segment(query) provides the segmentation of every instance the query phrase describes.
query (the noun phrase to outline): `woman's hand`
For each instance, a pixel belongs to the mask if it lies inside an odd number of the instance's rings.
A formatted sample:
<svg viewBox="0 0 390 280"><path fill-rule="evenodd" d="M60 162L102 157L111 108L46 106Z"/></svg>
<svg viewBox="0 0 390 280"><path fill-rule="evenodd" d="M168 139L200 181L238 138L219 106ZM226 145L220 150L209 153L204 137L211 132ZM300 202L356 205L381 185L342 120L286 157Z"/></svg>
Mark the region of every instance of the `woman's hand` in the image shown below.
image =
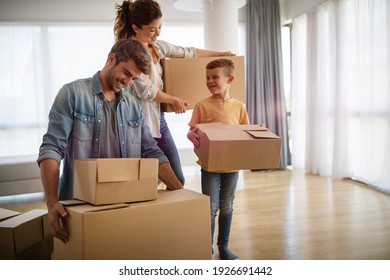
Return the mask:
<svg viewBox="0 0 390 280"><path fill-rule="evenodd" d="M219 52L219 56L234 56L237 54L235 54L230 51L225 51L227 52Z"/></svg>
<svg viewBox="0 0 390 280"><path fill-rule="evenodd" d="M177 114L185 113L186 111L186 107L190 105L186 100L177 97L176 96L174 100L171 104L174 111Z"/></svg>

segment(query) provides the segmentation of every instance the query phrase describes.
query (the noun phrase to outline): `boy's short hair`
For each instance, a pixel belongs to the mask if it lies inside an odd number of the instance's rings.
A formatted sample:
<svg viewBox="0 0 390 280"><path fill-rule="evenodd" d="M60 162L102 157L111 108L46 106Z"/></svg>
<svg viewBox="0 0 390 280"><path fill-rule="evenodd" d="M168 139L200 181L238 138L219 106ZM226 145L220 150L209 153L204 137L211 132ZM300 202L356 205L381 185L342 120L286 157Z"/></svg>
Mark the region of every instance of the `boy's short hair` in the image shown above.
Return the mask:
<svg viewBox="0 0 390 280"><path fill-rule="evenodd" d="M206 65L206 69L208 69L223 68L224 73L228 76L232 76L234 75L234 71L235 69L233 61L229 59L221 58L220 59L216 59L210 62Z"/></svg>
<svg viewBox="0 0 390 280"><path fill-rule="evenodd" d="M126 62L130 59L134 60L135 64L141 71L144 75L149 75L151 67L151 63L149 54L143 45L137 40L129 38L130 39L122 39L117 41L112 47L110 53L115 53L116 63L117 65L121 62Z"/></svg>

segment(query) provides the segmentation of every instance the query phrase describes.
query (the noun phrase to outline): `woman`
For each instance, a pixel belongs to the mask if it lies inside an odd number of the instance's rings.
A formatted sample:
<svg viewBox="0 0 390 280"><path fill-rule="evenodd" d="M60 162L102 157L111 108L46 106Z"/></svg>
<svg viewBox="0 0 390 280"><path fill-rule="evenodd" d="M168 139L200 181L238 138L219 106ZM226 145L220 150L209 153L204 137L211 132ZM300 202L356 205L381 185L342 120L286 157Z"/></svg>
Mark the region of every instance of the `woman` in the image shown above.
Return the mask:
<svg viewBox="0 0 390 280"><path fill-rule="evenodd" d="M132 38L137 40L144 44L150 54L152 65L151 74L135 81L132 86L128 89L130 93L138 97L142 106L145 120L160 148L168 158L176 175L183 185L185 181L181 166L179 154L167 124L161 108L160 103L164 103L171 104L175 113L184 113L188 104L186 100L173 96L169 95L162 91L163 87L163 83L162 79L163 71L160 61L165 58L184 58L214 56L227 56L234 55L230 52L220 52L198 49L192 47L188 48L180 47L157 39L160 34L162 23L162 13L159 4L153 0L126 0L120 5L116 5L117 13L114 28L115 39Z"/></svg>

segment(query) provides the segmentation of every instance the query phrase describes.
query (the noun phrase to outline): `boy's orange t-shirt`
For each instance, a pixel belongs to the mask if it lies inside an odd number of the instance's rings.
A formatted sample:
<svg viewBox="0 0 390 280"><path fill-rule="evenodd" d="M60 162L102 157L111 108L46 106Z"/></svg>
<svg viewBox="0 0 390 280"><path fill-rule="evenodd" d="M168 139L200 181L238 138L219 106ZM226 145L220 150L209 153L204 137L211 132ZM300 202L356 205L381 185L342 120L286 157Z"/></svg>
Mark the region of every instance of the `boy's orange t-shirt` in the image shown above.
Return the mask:
<svg viewBox="0 0 390 280"><path fill-rule="evenodd" d="M226 100L215 98L211 96L202 100L195 105L190 122L189 121L189 126L194 127L198 124L205 123L219 122L225 124L249 124L249 118L245 106L245 104L233 98Z"/></svg>

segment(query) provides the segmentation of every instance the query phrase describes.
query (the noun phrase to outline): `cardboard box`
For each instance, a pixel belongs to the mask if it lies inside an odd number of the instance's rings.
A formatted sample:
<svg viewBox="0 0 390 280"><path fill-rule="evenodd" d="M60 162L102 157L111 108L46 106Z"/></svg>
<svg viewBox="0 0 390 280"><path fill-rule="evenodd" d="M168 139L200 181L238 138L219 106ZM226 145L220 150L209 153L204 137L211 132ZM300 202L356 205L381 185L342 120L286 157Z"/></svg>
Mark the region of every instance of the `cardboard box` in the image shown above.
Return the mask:
<svg viewBox="0 0 390 280"><path fill-rule="evenodd" d="M163 77L164 87L163 91L171 95L185 99L190 103L189 109L193 109L196 103L205 98L210 96L210 93L206 85L206 65L212 60L220 58L227 58L233 61L235 68L235 79L230 88L230 93L232 97L244 103L246 102L246 89L245 66L244 56L230 56L228 57L207 57L166 59L162 60L163 72ZM163 104L163 108L165 112L173 112L172 107L168 104Z"/></svg>
<svg viewBox="0 0 390 280"><path fill-rule="evenodd" d="M157 199L158 167L158 159L152 158L105 158L103 159L86 159L76 160L75 164L74 185L74 198L96 205L121 203L152 200Z"/></svg>
<svg viewBox="0 0 390 280"><path fill-rule="evenodd" d="M0 222L9 218L16 216L20 214L20 212L18 212L2 208L0 208Z"/></svg>
<svg viewBox="0 0 390 280"><path fill-rule="evenodd" d="M53 248L53 239L50 230L48 219L47 210L43 209L34 209L4 221L0 223L0 259L50 259Z"/></svg>
<svg viewBox="0 0 390 280"><path fill-rule="evenodd" d="M274 169L279 168L280 160L281 138L271 132L262 125L230 125L218 123L210 123L206 124L198 124L198 134L200 137L200 145L198 149L194 147L194 151L198 157L202 165L207 171L216 172L221 171L265 169Z"/></svg>
<svg viewBox="0 0 390 280"><path fill-rule="evenodd" d="M74 260L85 259L98 259L115 260L119 259L134 260L148 260L211 259L211 238L209 197L193 191L182 189L174 191L158 190L158 200L137 203L96 206L86 204L66 207L70 217L65 219L64 224L70 236L69 242L65 244L55 238L53 259L70 259Z"/></svg>

